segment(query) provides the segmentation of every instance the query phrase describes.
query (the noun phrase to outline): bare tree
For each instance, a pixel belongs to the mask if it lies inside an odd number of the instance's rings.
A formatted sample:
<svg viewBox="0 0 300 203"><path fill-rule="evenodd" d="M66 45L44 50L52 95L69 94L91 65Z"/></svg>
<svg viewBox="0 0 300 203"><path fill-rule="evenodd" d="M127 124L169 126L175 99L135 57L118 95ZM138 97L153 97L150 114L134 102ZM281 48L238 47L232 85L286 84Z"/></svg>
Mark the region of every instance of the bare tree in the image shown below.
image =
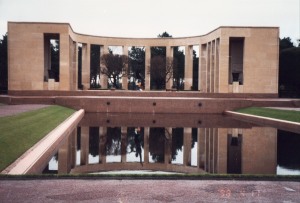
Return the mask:
<svg viewBox="0 0 300 203"><path fill-rule="evenodd" d="M149 70L151 75L151 79L154 84L152 85L156 87L156 89L165 89L167 84L169 80L173 77L174 71L176 71L176 67L177 65L176 60L169 57L166 58L161 56L154 56L151 60L151 69Z"/></svg>
<svg viewBox="0 0 300 203"><path fill-rule="evenodd" d="M128 57L125 55L121 55L109 53L101 56L101 62L100 62L102 66L100 66L100 73L106 75L115 88L118 88L118 81L120 77L127 76L128 74Z"/></svg>

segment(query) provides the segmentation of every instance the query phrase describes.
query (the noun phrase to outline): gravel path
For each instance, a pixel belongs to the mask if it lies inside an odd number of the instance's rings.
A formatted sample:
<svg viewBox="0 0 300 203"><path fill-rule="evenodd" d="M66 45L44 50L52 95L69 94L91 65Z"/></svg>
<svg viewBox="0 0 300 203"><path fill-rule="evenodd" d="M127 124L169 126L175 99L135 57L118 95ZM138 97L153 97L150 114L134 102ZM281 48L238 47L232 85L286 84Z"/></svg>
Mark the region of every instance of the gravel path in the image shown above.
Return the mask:
<svg viewBox="0 0 300 203"><path fill-rule="evenodd" d="M2 117L14 115L21 113L38 109L44 108L50 105L33 104L29 104L27 105L0 105L0 117Z"/></svg>

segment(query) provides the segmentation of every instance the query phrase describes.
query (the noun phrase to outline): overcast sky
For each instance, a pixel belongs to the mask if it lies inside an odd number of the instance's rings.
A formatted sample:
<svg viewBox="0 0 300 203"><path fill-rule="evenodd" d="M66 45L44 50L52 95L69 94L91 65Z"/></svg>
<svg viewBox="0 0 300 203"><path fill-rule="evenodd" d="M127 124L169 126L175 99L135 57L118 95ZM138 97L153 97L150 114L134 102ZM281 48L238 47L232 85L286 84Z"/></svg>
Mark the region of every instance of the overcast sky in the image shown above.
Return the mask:
<svg viewBox="0 0 300 203"><path fill-rule="evenodd" d="M52 22L65 22L69 23L75 32L101 36L128 37L144 37L148 38L155 37L162 32L166 31L175 37L194 36L205 34L220 26L276 26L280 27L280 37L291 37L294 42L300 38L300 0L146 0L39 0L0 0L0 31L1 39L7 30L7 21Z"/></svg>

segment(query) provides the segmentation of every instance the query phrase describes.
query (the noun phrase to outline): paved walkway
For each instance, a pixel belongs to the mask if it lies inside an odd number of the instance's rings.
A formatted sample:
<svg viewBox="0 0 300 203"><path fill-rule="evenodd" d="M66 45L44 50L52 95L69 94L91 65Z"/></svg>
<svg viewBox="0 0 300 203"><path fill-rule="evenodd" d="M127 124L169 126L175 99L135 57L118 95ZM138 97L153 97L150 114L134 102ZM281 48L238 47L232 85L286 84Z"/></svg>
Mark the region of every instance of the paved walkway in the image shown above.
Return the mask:
<svg viewBox="0 0 300 203"><path fill-rule="evenodd" d="M3 202L106 202L198 202L276 202L300 202L300 182L256 181L240 181L206 180L98 180L77 180L64 179L62 180L0 180L0 201Z"/></svg>
<svg viewBox="0 0 300 203"><path fill-rule="evenodd" d="M0 117L2 117L14 115L25 112L42 108L49 106L50 105L34 104L30 104L26 105L0 105Z"/></svg>

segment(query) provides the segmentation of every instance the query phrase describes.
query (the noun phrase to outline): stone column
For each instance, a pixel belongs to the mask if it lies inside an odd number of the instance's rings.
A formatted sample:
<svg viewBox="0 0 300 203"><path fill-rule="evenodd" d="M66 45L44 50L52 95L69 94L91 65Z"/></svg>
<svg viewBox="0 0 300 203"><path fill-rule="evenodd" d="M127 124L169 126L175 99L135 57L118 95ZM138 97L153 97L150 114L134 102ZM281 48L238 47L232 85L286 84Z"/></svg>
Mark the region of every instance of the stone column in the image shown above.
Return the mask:
<svg viewBox="0 0 300 203"><path fill-rule="evenodd" d="M200 60L199 64L201 64L201 69L200 67L201 73L200 88L201 92L202 92L206 93L207 91L207 44L203 44L201 45L200 56Z"/></svg>
<svg viewBox="0 0 300 203"><path fill-rule="evenodd" d="M202 47L200 43L199 46L199 50L198 48L199 54L198 69L198 91L204 92L202 90L202 77L201 79L202 73L202 64L200 63L202 63L201 59L202 61L201 57L201 53Z"/></svg>
<svg viewBox="0 0 300 203"><path fill-rule="evenodd" d="M184 150L183 157L184 155L183 164L185 166L190 166L191 164L191 149L192 133L192 129L190 128L184 128Z"/></svg>
<svg viewBox="0 0 300 203"><path fill-rule="evenodd" d="M127 127L121 127L121 161L122 163L126 163L127 159L126 160L127 150L126 152L127 144Z"/></svg>
<svg viewBox="0 0 300 203"><path fill-rule="evenodd" d="M150 79L151 81L150 74L150 69L151 63L150 65L151 57L151 48L150 46L146 46L145 51L145 90L148 91L150 90Z"/></svg>
<svg viewBox="0 0 300 203"><path fill-rule="evenodd" d="M219 93L228 93L229 91L229 51L229 37L221 37L219 43L219 67L220 67L219 71L219 75L223 77L221 77L219 79Z"/></svg>
<svg viewBox="0 0 300 203"><path fill-rule="evenodd" d="M124 74L122 78L122 89L127 90L128 90L128 63L127 64L125 70L126 68L127 72L122 73ZM122 47L123 51L123 55L127 56L128 58L128 46L124 46Z"/></svg>
<svg viewBox="0 0 300 203"><path fill-rule="evenodd" d="M147 163L145 164L149 163L149 139L150 129L149 127L145 127L144 130L144 163Z"/></svg>
<svg viewBox="0 0 300 203"><path fill-rule="evenodd" d="M88 163L89 147L89 127L83 126L81 128L81 152L80 161L80 165L87 165Z"/></svg>
<svg viewBox="0 0 300 203"><path fill-rule="evenodd" d="M71 56L72 56L71 59L72 69L71 90L73 90L73 91L78 89L78 43L74 41L71 40L71 47L72 45L71 53L72 51Z"/></svg>
<svg viewBox="0 0 300 203"><path fill-rule="evenodd" d="M90 88L90 44L82 44L82 79L83 89L86 90Z"/></svg>
<svg viewBox="0 0 300 203"><path fill-rule="evenodd" d="M211 80L210 78L211 83L210 81L211 92L214 93L215 91L215 41L214 39L211 43L210 61L211 66L210 64L211 69L210 67L211 72L210 74Z"/></svg>
<svg viewBox="0 0 300 203"><path fill-rule="evenodd" d="M108 79L107 75L103 74L100 73L100 84L102 89L106 89L108 88L107 84L108 86ZM100 48L100 58L101 60L101 56L105 54L106 54L110 53L108 51L108 46L106 45L102 46ZM100 67L102 68L104 67L101 63L100 61Z"/></svg>
<svg viewBox="0 0 300 203"><path fill-rule="evenodd" d="M60 44L59 51L59 75L59 90L65 90L70 91L71 89L71 80L73 79L71 73L72 75L71 68L72 70L72 66L70 63L70 39L69 34L65 33L67 34L60 34L60 38L59 40Z"/></svg>
<svg viewBox="0 0 300 203"><path fill-rule="evenodd" d="M174 47L168 46L166 48L166 54L167 62L173 63L173 48ZM172 67L172 72L168 73L171 75L166 77L169 77L167 78L171 77L170 78L168 81L166 84L166 89L171 89L173 84L173 69ZM171 64L166 64L167 66Z"/></svg>
<svg viewBox="0 0 300 203"><path fill-rule="evenodd" d="M207 69L206 75L207 73L206 80L207 78L206 82L207 92L210 93L211 91L211 61L210 63L211 59L211 43L210 41L207 45L207 59L206 64L207 68L206 71Z"/></svg>
<svg viewBox="0 0 300 203"><path fill-rule="evenodd" d="M184 78L185 82L184 86L184 90L191 90L192 83L193 77L193 67L192 50L192 46L186 45L185 48L185 67Z"/></svg>
<svg viewBox="0 0 300 203"><path fill-rule="evenodd" d="M107 132L107 128L105 127L99 127L99 163L101 163L105 164L106 162L106 142Z"/></svg>

